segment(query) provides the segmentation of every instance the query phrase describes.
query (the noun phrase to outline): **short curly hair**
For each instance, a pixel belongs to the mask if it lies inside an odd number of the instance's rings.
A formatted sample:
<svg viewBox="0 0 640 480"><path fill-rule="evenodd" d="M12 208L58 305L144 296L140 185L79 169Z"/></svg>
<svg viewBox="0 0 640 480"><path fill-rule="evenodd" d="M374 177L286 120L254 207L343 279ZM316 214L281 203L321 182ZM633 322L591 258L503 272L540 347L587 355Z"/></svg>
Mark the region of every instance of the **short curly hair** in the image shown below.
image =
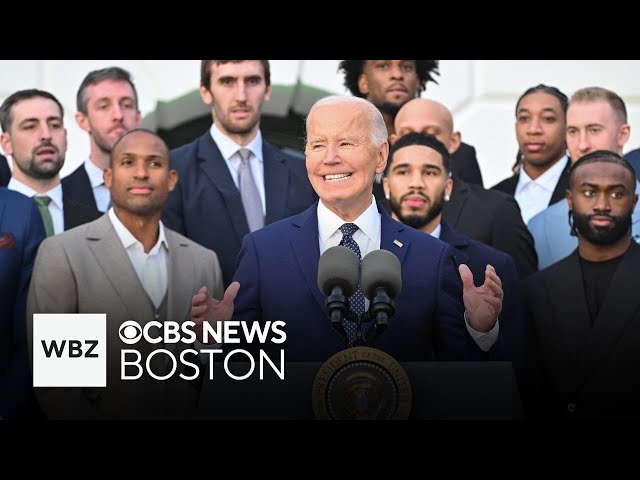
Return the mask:
<svg viewBox="0 0 640 480"><path fill-rule="evenodd" d="M342 60L339 65L338 71L344 71L344 86L355 96L363 98L366 96L360 92L358 85L358 78L363 73L365 60ZM426 83L430 81L438 83L432 75L439 75L438 66L439 68L439 60L414 60L416 65L416 71L420 82L419 93L423 92L426 88Z"/></svg>

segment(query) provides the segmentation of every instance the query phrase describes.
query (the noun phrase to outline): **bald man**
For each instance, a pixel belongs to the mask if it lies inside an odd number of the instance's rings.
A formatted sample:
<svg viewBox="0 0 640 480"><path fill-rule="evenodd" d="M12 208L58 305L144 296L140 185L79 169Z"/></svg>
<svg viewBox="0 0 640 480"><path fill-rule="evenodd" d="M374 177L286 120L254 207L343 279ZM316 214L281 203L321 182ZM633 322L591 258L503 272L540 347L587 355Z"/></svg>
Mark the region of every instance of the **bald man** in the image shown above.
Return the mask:
<svg viewBox="0 0 640 480"><path fill-rule="evenodd" d="M519 207L514 198L504 193L488 190L476 185L465 183L452 172L453 190L443 208L443 219L457 231L474 239L509 254L515 261L520 278L524 278L537 270L537 258L532 237L522 219ZM442 104L431 99L417 98L406 103L397 114L395 121L395 133L391 138L392 143L400 136L410 132L426 133L433 135L442 142L452 155L461 145L461 132L455 131L451 112Z"/></svg>
<svg viewBox="0 0 640 480"><path fill-rule="evenodd" d="M191 298L203 284L209 286L215 297L222 297L222 273L215 253L163 226L160 220L163 205L178 179L176 171L171 169L169 152L163 140L151 131L135 129L124 134L112 148L109 168L104 173L105 184L110 191L112 206L100 219L48 239L42 243L36 259L29 291L27 319L30 349L33 342L33 313L105 313L107 320L107 388L36 388L36 394L47 417L55 419L159 419L188 418L195 414L198 392L190 383L179 377L181 369L165 381L155 380L146 373L138 380L121 380L121 348L135 348L145 360L154 349L171 348L175 355L192 346L182 343L167 348L163 342L152 345L142 339L130 347L120 340L119 331L123 322L132 320L143 326L152 320L184 322L190 320ZM167 375L168 365L152 364L156 375Z"/></svg>

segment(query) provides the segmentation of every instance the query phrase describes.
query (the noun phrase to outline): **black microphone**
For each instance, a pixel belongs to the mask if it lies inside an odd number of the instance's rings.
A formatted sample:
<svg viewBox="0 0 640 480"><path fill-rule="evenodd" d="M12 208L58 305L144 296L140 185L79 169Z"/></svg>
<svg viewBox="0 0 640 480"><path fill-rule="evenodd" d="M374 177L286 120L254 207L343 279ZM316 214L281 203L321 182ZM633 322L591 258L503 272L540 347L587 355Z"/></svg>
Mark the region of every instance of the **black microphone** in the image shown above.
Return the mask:
<svg viewBox="0 0 640 480"><path fill-rule="evenodd" d="M343 319L348 316L349 310L348 298L352 295L357 288L359 282L360 268L360 262L356 254L348 248L343 246L335 246L326 250L320 258L318 266L318 286L327 298L325 304L331 324L347 342L347 337L342 324Z"/></svg>
<svg viewBox="0 0 640 480"><path fill-rule="evenodd" d="M369 314L376 323L368 330L366 341L369 346L387 327L390 317L394 314L395 310L393 299L397 296L402 287L402 278L400 261L393 253L381 249L372 251L363 258L361 266L361 287L364 294L370 301Z"/></svg>

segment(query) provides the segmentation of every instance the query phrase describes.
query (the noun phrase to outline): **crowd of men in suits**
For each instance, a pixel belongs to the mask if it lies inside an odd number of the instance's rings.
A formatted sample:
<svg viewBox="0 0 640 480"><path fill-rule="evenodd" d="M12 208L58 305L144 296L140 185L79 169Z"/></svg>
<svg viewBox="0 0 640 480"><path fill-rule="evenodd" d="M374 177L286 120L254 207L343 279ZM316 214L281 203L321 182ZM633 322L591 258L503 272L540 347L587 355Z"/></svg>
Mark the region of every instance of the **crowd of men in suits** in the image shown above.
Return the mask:
<svg viewBox="0 0 640 480"><path fill-rule="evenodd" d="M570 99L556 87L540 84L525 91L515 105L518 153L513 175L490 189L484 188L474 147L463 142L449 110L441 103L419 97L438 74L438 60L344 60L339 69L352 96L330 96L313 104L306 121L305 161L287 154L265 140L260 129L261 108L272 92L268 60L201 61L200 96L211 109L212 127L196 140L170 151L158 134L142 129L137 90L129 72L116 66L90 72L78 88L76 122L89 135L90 155L73 173L61 180L67 144L62 105L51 93L36 89L16 91L0 105L1 144L14 169L0 155L0 195L0 418L192 418L197 415L198 384L181 381L159 383L146 376L138 382L120 381L119 328L125 320L195 321L200 343L203 322L284 320L287 324L287 356L289 361L323 361L344 347L352 327L346 319L338 336L327 320L323 296L317 285L318 257L331 246L346 245L361 257L382 248L396 254L402 265L403 288L396 301L396 318L375 346L402 361L461 360L512 362L527 415L575 418L637 416L640 392L634 385L640 316L630 280L640 256L634 237L640 235L636 172L640 166L639 151L620 157L630 132L625 104L616 93L597 87L580 88ZM95 313L107 313L108 363L106 388L31 388L33 313ZM142 341L137 348L148 353L155 347ZM165 373L170 366L160 363L154 367ZM286 286L287 302L279 293Z"/></svg>

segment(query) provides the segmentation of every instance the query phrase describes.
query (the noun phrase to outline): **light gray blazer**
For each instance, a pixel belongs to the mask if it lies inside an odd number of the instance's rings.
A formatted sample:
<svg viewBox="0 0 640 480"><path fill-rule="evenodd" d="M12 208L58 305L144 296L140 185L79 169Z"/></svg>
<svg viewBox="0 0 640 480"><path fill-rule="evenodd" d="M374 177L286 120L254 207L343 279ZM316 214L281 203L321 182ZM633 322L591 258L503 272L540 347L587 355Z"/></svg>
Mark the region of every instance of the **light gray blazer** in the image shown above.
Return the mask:
<svg viewBox="0 0 640 480"><path fill-rule="evenodd" d="M36 388L36 395L46 415L50 418L180 418L191 415L197 401L197 390L188 382L179 378L178 372L171 377L176 381L158 381L150 378L131 381L120 381L120 349L130 347L119 340L119 327L125 320L136 320L141 326L154 319L155 311L107 214L96 220L44 240L37 254L28 296L27 328L31 360L33 344L33 313L107 313L107 388ZM181 322L189 320L192 297L203 286L207 286L214 298L222 298L223 286L220 266L216 254L181 235L165 227L168 249L167 319ZM142 341L135 345L145 359L149 351L159 348L168 348L178 357L181 350L194 347L183 343L151 345ZM190 375L194 371L190 369L184 373Z"/></svg>

